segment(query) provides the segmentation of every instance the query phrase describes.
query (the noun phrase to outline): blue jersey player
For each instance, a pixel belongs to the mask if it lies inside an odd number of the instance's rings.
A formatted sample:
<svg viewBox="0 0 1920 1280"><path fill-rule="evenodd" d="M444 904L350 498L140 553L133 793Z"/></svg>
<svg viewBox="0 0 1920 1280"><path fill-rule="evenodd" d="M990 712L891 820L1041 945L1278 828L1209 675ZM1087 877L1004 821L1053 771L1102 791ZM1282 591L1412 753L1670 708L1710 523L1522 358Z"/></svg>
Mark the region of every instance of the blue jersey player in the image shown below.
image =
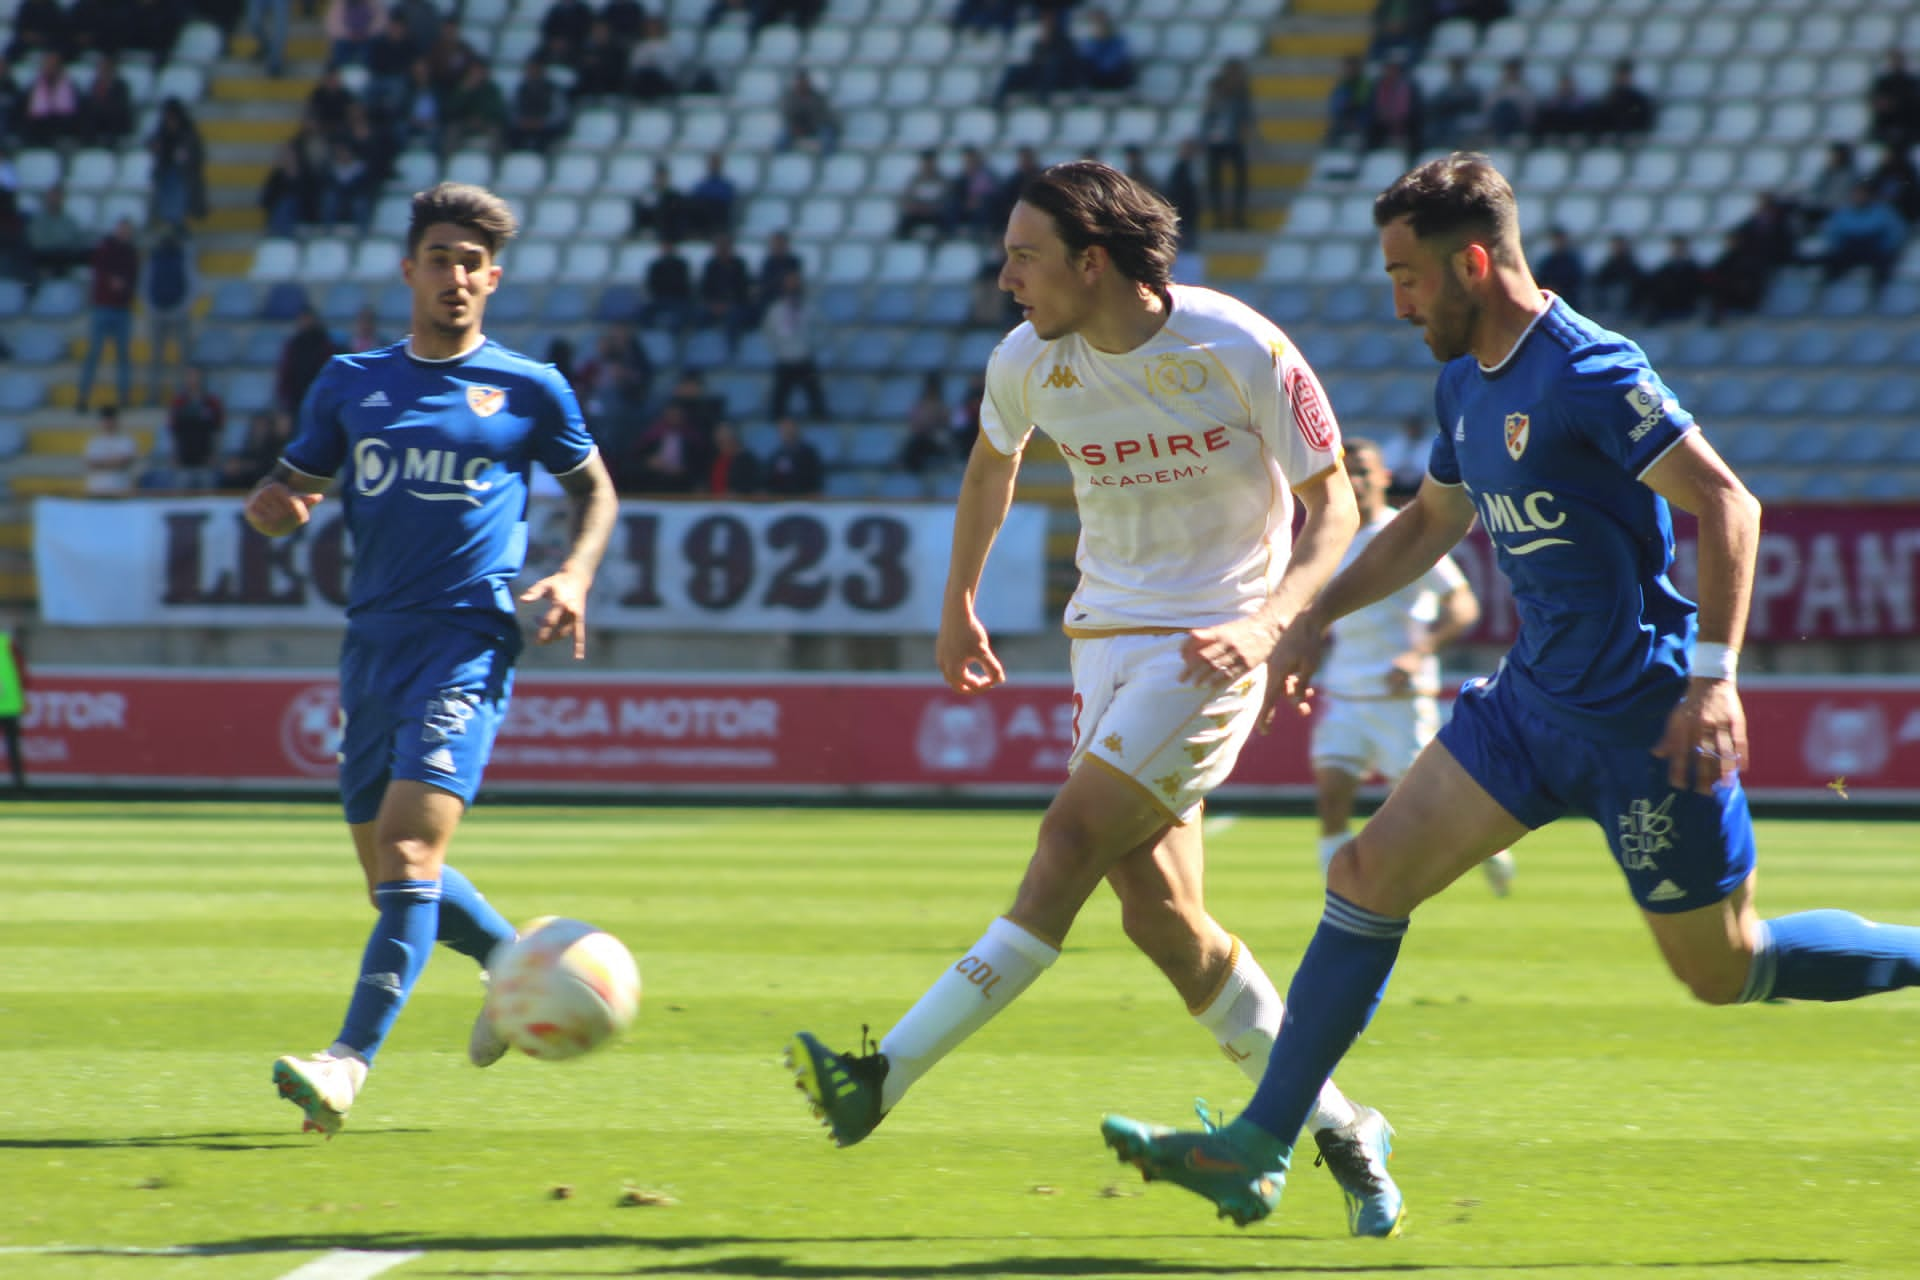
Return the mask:
<svg viewBox="0 0 1920 1280"><path fill-rule="evenodd" d="M412 293L412 333L393 346L332 359L304 399L296 435L275 469L246 499L248 522L267 537L295 534L335 478L355 556L339 672L343 728L340 782L344 812L377 914L342 1028L325 1053L279 1058L272 1072L280 1093L303 1109L306 1130L337 1132L437 939L484 964L514 930L444 858L458 823L476 792L509 697L521 636L509 585L525 565L529 468L536 461L559 479L571 508L571 545L559 570L522 593L521 601L546 602L535 640L571 637L576 659L585 655L585 600L614 523L617 497L569 387L557 370L488 341L481 329L486 302L501 284L498 254L517 228L506 202L479 187L445 183L414 196L402 273ZM468 1045L471 1061L486 1067L505 1051L482 1011Z"/></svg>
<svg viewBox="0 0 1920 1280"><path fill-rule="evenodd" d="M1756 556L1759 508L1631 342L1594 324L1536 286L1521 251L1513 191L1484 156L1458 153L1417 167L1377 197L1374 214L1398 317L1419 326L1443 369L1435 396L1438 432L1424 483L1415 498L1294 622L1271 657L1274 682L1298 699L1324 627L1421 576L1480 519L1486 526L1519 607L1520 637L1495 674L1463 688L1452 717L1361 832L1334 856L1324 916L1296 973L1268 1068L1247 1110L1226 1127L1189 1134L1108 1116L1102 1134L1123 1160L1198 1192L1240 1225L1268 1216L1279 1200L1297 1132L1318 1088L1378 1007L1414 907L1532 829L1574 812L1598 822L1668 966L1697 998L1713 1005L1769 999L1845 1000L1920 983L1920 928L1882 926L1830 909L1762 920L1754 905L1754 837L1738 770L1748 751L1735 674ZM1699 605L1673 588L1669 503L1699 517Z"/></svg>

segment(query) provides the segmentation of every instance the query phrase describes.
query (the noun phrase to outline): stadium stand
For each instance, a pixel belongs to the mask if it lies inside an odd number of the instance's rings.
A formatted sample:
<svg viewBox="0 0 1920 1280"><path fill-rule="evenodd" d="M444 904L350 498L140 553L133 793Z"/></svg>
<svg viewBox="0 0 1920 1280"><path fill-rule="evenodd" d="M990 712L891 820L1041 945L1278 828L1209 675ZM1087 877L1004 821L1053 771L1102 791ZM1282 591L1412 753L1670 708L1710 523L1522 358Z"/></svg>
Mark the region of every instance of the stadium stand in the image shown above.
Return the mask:
<svg viewBox="0 0 1920 1280"><path fill-rule="evenodd" d="M708 0L665 0L666 41L675 66L697 69L715 92L576 104L567 133L545 152L403 149L362 236L318 227L269 238L258 196L276 146L292 135L326 52L317 24L296 25L285 79L259 75L246 37L190 22L161 64L125 66L141 119L118 150L22 151L14 162L25 197L62 180L92 225L145 210L145 139L160 100L177 94L191 106L207 142L209 211L194 227L201 281L194 354L229 405L229 447L273 397L274 364L294 313L310 303L340 339L364 306L389 337L406 321L407 296L393 281L408 192L445 176L492 183L517 200L528 229L507 260L515 288L497 301L490 332L537 355L559 338L588 353L605 325L636 318L657 240L632 215L651 198L656 160L682 192L698 184L715 152L737 193L732 220L741 253L756 269L774 233L789 232L824 326L816 345L830 417L807 428L830 463L830 496L951 497L956 466L903 478L896 455L923 371L942 373L952 394L979 370L1002 325L990 299L976 320L975 282L996 260L992 234L895 239L898 202L925 148L953 175L963 146L979 146L1002 178L1024 145L1042 164L1090 152L1114 162L1137 144L1149 178L1162 179L1199 126L1208 83L1225 58L1248 59L1257 118L1249 230L1224 232L1203 219L1178 277L1235 291L1289 328L1322 373L1347 430L1389 437L1429 403L1433 372L1424 346L1392 317L1374 266L1370 197L1406 166L1404 151L1324 146L1326 102L1340 58L1370 51L1369 0L1121 0L1105 5L1142 65L1133 89L988 106L1005 66L1026 55L1038 28L954 33L944 0L831 0L810 30L706 23ZM1519 0L1496 22L1442 21L1426 37L1411 72L1430 98L1456 55L1485 90L1503 59L1520 58L1542 95L1564 61L1591 95L1618 56L1659 106L1651 136L1628 144L1551 140L1490 148L1519 183L1534 253L1547 226L1563 226L1592 269L1608 234L1624 233L1643 249L1682 234L1705 256L1762 192L1804 190L1830 138L1869 144L1868 90L1885 49L1920 42L1920 19L1892 0L1607 0ZM1812 265L1784 267L1754 313L1631 328L1761 496L1886 501L1920 498L1920 374L1920 257L1907 252L1883 290L1854 277L1824 285ZM22 559L26 498L78 490L74 394L85 324L84 272L27 293L0 282L0 331L13 351L0 392L0 600L31 594ZM641 331L657 403L681 366L700 368L751 446L767 444L771 356L757 334L730 350L717 330ZM467 0L461 30L509 93L537 47L545 0ZM803 67L820 83L839 121L832 150L782 150L781 94ZM1024 494L1057 510L1050 551L1061 582L1070 577L1074 526L1066 471L1042 444L1023 473ZM151 440L161 417L137 396L127 425ZM682 245L696 277L708 249L698 238Z"/></svg>

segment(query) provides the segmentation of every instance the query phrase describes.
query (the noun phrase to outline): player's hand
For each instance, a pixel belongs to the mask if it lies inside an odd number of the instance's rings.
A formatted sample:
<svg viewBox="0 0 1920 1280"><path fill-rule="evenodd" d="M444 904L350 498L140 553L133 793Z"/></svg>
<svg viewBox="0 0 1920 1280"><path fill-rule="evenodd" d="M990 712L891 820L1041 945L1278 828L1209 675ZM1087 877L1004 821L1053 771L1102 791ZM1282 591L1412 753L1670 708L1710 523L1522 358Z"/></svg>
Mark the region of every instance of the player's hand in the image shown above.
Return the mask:
<svg viewBox="0 0 1920 1280"><path fill-rule="evenodd" d="M1243 617L1221 625L1191 631L1182 647L1183 665L1181 681L1213 688L1224 688L1241 679L1267 661L1281 635L1281 628L1261 617Z"/></svg>
<svg viewBox="0 0 1920 1280"><path fill-rule="evenodd" d="M1732 781L1749 756L1744 712L1735 684L1729 680L1690 678L1686 695L1670 716L1665 733L1653 754L1668 761L1670 786L1710 793L1716 784Z"/></svg>
<svg viewBox="0 0 1920 1280"><path fill-rule="evenodd" d="M322 500L322 494L298 492L277 481L270 481L260 485L248 496L243 512L249 525L264 536L277 537L288 535L309 522L311 510Z"/></svg>
<svg viewBox="0 0 1920 1280"><path fill-rule="evenodd" d="M524 604L547 599L550 603L533 637L537 644L545 644L557 638L571 636L573 640L573 655L576 660L584 659L586 648L585 603L592 580L564 569L536 582L518 597Z"/></svg>
<svg viewBox="0 0 1920 1280"><path fill-rule="evenodd" d="M936 642L936 664L944 680L955 691L962 694L974 694L990 690L1006 681L1005 669L992 651L987 631L974 613L969 609L944 611Z"/></svg>
<svg viewBox="0 0 1920 1280"><path fill-rule="evenodd" d="M1426 657L1417 651L1409 650L1395 658L1386 675L1385 682L1388 693L1396 695L1410 691Z"/></svg>
<svg viewBox="0 0 1920 1280"><path fill-rule="evenodd" d="M1310 699L1314 692L1308 682L1322 661L1325 650L1326 630L1306 614L1302 614L1283 632L1268 660L1268 679L1263 707L1256 727L1262 733L1270 732L1282 703L1289 705L1302 718L1311 714Z"/></svg>

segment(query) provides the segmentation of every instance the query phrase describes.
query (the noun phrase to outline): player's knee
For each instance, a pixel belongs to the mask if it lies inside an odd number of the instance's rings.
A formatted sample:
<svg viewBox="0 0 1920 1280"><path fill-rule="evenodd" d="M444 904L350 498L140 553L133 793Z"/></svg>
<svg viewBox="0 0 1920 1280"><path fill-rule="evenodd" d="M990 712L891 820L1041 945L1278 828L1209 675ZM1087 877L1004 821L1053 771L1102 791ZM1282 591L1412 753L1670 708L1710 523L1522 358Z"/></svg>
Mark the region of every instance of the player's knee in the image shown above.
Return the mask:
<svg viewBox="0 0 1920 1280"><path fill-rule="evenodd" d="M1746 971L1718 964L1694 966L1675 964L1673 968L1674 974L1696 1000L1711 1006L1723 1006L1738 1003L1746 985Z"/></svg>
<svg viewBox="0 0 1920 1280"><path fill-rule="evenodd" d="M423 838L403 837L384 842L380 852L381 880L408 879L437 879L440 873L444 850L437 842Z"/></svg>

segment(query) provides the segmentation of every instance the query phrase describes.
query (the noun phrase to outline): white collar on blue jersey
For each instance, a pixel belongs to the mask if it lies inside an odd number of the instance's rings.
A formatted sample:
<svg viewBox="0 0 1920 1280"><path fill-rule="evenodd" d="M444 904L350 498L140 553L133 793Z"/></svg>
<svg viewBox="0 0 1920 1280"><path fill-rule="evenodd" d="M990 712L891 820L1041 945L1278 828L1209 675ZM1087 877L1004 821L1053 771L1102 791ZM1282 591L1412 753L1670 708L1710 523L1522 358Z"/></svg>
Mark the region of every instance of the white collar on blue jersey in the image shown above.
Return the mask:
<svg viewBox="0 0 1920 1280"><path fill-rule="evenodd" d="M418 362L431 364L456 362L467 358L484 345L488 338L481 332L470 347L452 356L443 358L429 358L420 356L415 349L412 340L412 335L408 334L405 341L405 350L408 357Z"/></svg>
<svg viewBox="0 0 1920 1280"><path fill-rule="evenodd" d="M1501 360L1492 367L1482 364L1478 366L1483 375L1492 375L1504 369L1521 349L1534 329L1549 312L1557 300L1557 296L1551 291L1543 289L1541 293L1546 300L1546 306L1536 313L1533 319Z"/></svg>

